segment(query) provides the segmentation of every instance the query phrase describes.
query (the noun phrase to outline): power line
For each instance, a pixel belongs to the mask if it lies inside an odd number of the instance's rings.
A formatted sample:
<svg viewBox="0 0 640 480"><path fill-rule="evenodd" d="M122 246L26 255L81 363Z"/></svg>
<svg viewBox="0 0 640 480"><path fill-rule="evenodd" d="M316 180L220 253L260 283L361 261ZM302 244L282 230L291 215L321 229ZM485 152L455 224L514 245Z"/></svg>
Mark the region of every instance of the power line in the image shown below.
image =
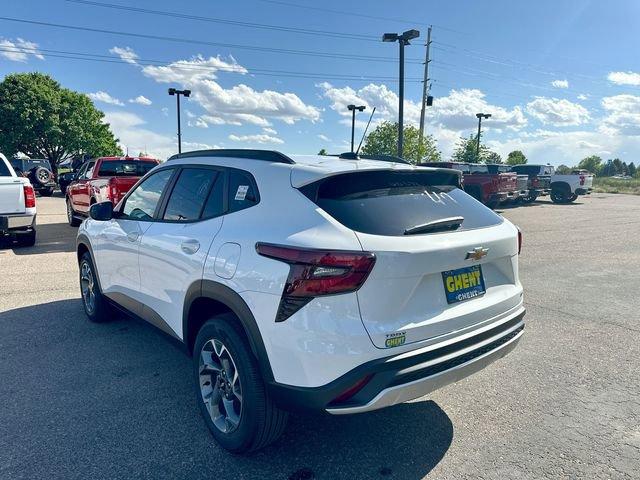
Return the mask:
<svg viewBox="0 0 640 480"><path fill-rule="evenodd" d="M212 17L208 17L175 12L156 10L109 3L86 0L63 0L67 2L90 6L107 8L161 16L193 20L244 27L301 34L347 39L380 42L379 36L321 30L306 29L302 28L239 21Z"/></svg>
<svg viewBox="0 0 640 480"><path fill-rule="evenodd" d="M189 70L219 72L246 73L251 75L270 76L278 76L296 78L323 79L338 80L361 81L369 82L374 80L392 82L398 82L397 77L383 76L367 76L320 72L298 72L282 70L264 69L256 69L237 65L248 70L244 72L239 72L238 68L230 67L214 67L203 65L196 65L153 59L136 58L136 64L140 66L147 66L164 67L173 66L182 70ZM48 57L109 63L132 65L131 62L108 55L82 52L66 51L25 47L0 47L0 51L15 53L35 54L46 53ZM413 77L408 80L415 84L420 82L419 77Z"/></svg>
<svg viewBox="0 0 640 480"><path fill-rule="evenodd" d="M195 44L228 48L275 53L317 57L347 60L397 63L397 60L389 57L385 57L366 55L343 54L335 52L329 52L286 49L235 44L215 42L175 37L109 30L87 27L76 25L69 25L0 16L0 20L56 28L105 34L178 43ZM416 59L407 62L419 64L420 60Z"/></svg>

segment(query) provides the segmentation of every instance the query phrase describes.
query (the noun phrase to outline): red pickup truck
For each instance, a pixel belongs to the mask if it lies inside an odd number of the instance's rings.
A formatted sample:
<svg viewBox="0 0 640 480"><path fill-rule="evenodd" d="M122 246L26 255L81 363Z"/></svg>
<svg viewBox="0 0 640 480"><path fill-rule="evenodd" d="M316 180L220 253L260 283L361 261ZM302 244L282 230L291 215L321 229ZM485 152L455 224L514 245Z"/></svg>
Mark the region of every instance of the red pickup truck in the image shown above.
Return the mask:
<svg viewBox="0 0 640 480"><path fill-rule="evenodd" d="M479 164L452 162L431 162L419 164L422 166L449 168L461 171L463 175L464 190L469 194L484 204L491 208L495 208L501 203L516 199L519 193L517 182L517 174L509 172L503 173L502 172L490 173L488 166L484 164Z"/></svg>
<svg viewBox="0 0 640 480"><path fill-rule="evenodd" d="M67 188L66 193L67 215L68 221L71 226L78 226L84 217L88 216L90 206L98 202L111 201L115 206L135 183L150 170L160 163L157 159L142 157L103 157L88 161L79 170Z"/></svg>

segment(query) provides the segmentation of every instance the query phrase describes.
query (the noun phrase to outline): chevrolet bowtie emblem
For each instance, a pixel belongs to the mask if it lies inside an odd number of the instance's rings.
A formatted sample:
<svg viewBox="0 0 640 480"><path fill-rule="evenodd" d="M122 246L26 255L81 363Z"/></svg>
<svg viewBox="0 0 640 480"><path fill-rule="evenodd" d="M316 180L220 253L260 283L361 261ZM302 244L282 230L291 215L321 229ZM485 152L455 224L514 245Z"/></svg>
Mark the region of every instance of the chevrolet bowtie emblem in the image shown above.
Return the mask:
<svg viewBox="0 0 640 480"><path fill-rule="evenodd" d="M467 252L466 255L465 259L468 260L468 259L479 260L483 258L483 257L487 255L489 249L481 247L477 247L472 250Z"/></svg>

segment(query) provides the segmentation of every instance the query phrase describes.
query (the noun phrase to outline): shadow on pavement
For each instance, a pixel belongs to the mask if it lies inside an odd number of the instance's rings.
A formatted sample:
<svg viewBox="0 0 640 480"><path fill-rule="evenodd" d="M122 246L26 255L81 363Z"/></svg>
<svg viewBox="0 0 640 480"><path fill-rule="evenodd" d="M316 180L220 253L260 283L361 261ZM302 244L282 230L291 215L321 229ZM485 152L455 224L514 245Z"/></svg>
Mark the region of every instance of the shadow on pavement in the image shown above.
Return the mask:
<svg viewBox="0 0 640 480"><path fill-rule="evenodd" d="M434 402L424 401L405 404L372 413L341 417L325 415L292 416L283 437L262 451L246 457L230 455L216 445L199 414L191 371L191 361L175 343L146 323L121 317L103 324L92 324L85 319L80 300L72 299L25 307L0 313L0 376L3 380L0 395L0 455L3 459L2 473L9 478L149 478L340 479L379 478L420 479L429 473L445 455L453 439L453 426L447 414Z"/></svg>
<svg viewBox="0 0 640 480"><path fill-rule="evenodd" d="M38 224L36 227L36 244L32 247L19 246L16 242L10 242L5 240L4 244L0 245L0 248L11 248L16 255L26 255L41 254L61 252L71 252L75 250L75 240L77 233L77 228L71 227L66 223L49 223L45 224Z"/></svg>

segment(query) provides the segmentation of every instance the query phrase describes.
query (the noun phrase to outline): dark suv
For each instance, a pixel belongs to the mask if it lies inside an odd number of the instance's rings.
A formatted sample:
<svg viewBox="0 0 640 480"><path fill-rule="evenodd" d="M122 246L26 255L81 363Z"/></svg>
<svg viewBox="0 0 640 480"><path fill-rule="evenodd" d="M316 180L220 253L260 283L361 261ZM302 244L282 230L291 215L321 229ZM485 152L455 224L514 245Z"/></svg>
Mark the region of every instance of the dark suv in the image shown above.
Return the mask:
<svg viewBox="0 0 640 480"><path fill-rule="evenodd" d="M55 179L49 160L45 159L27 159L13 158L10 162L17 175L29 178L34 190L43 196L51 196L56 188L56 184Z"/></svg>

